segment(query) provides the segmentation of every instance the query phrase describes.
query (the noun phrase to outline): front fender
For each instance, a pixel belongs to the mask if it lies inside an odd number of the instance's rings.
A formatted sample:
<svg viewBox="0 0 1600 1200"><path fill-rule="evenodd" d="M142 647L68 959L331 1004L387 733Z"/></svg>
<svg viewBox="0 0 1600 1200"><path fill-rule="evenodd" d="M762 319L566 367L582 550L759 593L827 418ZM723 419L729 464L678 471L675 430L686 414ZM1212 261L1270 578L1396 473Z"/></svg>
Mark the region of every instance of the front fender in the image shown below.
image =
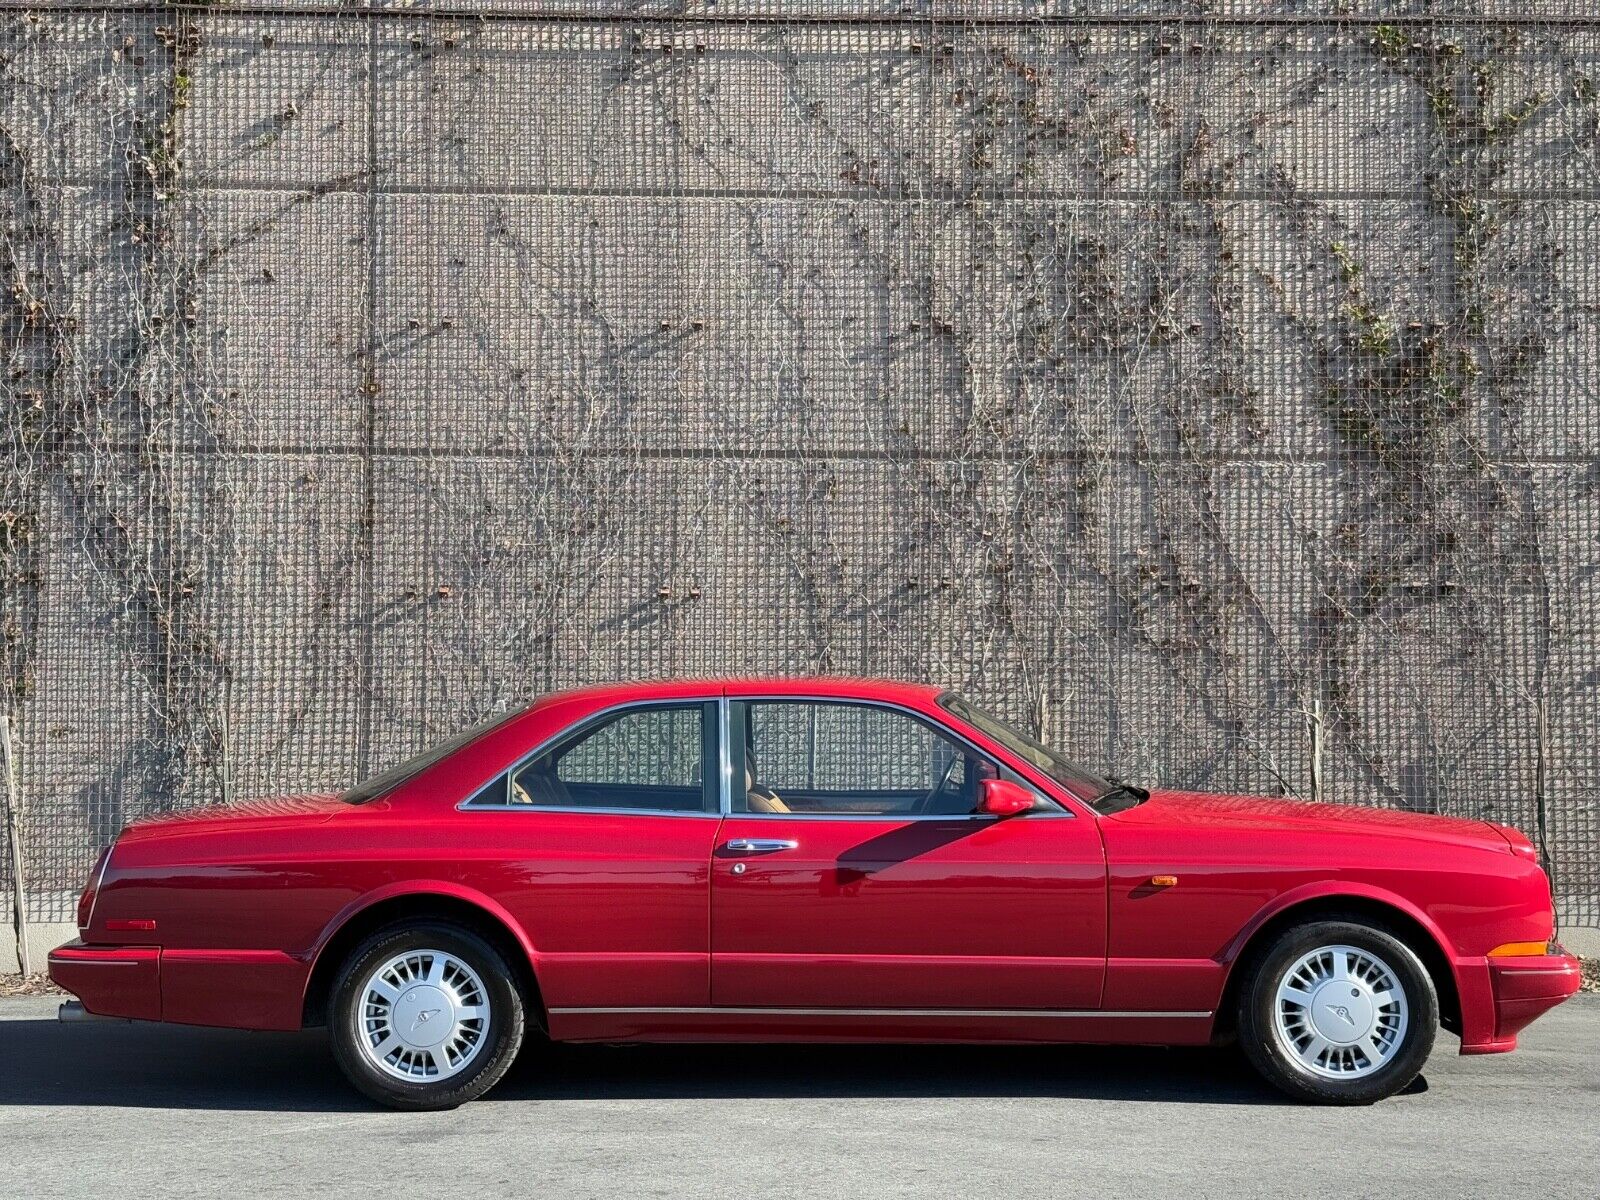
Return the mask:
<svg viewBox="0 0 1600 1200"><path fill-rule="evenodd" d="M1454 954L1451 944L1437 924L1425 911L1406 898L1392 891L1363 882L1344 880L1323 880L1307 883L1278 894L1260 908L1223 949L1219 959L1231 968L1255 935L1266 925L1293 908L1315 902L1335 901L1350 898L1376 903L1398 911L1419 926L1431 939L1447 963L1455 970Z"/></svg>
<svg viewBox="0 0 1600 1200"><path fill-rule="evenodd" d="M1492 1023L1492 1011L1487 1003L1486 970L1482 960L1460 960L1438 923L1424 910L1403 896L1382 887L1350 880L1326 880L1305 884L1278 895L1262 907L1225 947L1221 960L1227 969L1223 997L1236 996L1238 963L1246 949L1265 927L1282 917L1313 905L1324 909L1339 902L1357 901L1369 911L1375 905L1398 915L1414 935L1427 938L1434 953L1421 955L1433 974L1442 969L1448 973L1447 979L1436 979L1436 985L1449 984L1449 995L1440 986L1440 1003L1446 1026L1461 1034L1464 1043L1480 1036L1486 1020Z"/></svg>

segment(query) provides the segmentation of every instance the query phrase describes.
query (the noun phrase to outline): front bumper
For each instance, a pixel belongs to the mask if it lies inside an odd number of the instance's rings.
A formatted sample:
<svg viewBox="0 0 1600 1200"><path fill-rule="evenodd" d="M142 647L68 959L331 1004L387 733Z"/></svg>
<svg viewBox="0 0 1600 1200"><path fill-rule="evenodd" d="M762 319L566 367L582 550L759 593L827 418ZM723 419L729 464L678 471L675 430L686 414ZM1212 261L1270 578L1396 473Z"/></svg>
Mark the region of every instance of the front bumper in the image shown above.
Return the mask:
<svg viewBox="0 0 1600 1200"><path fill-rule="evenodd" d="M1498 1053L1515 1049L1519 1032L1536 1019L1577 992L1582 983L1580 963L1575 957L1563 953L1539 956L1492 958L1486 960L1487 979L1493 1005L1493 1026L1489 1036L1473 1040L1463 1039L1462 1054Z"/></svg>
<svg viewBox="0 0 1600 1200"><path fill-rule="evenodd" d="M57 985L79 997L88 1013L103 1016L157 1021L161 1020L160 948L151 946L90 946L76 940L56 948L49 954L49 976Z"/></svg>

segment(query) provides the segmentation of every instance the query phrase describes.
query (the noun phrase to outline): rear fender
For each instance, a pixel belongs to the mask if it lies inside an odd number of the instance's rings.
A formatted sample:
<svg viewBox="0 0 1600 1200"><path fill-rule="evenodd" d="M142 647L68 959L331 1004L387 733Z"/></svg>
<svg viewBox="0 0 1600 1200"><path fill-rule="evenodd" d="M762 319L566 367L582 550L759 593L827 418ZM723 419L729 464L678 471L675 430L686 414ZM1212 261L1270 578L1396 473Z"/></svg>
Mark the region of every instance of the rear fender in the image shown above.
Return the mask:
<svg viewBox="0 0 1600 1200"><path fill-rule="evenodd" d="M313 990L324 990L331 985L330 971L337 969L337 963L324 963L323 959L341 931L377 906L396 900L447 900L474 909L503 930L521 951L522 964L514 964L534 991L530 999L539 1005L538 954L523 928L502 905L486 894L455 882L435 879L407 879L373 889L344 906L326 923L305 958L308 965L302 998L302 1010L308 1012Z"/></svg>

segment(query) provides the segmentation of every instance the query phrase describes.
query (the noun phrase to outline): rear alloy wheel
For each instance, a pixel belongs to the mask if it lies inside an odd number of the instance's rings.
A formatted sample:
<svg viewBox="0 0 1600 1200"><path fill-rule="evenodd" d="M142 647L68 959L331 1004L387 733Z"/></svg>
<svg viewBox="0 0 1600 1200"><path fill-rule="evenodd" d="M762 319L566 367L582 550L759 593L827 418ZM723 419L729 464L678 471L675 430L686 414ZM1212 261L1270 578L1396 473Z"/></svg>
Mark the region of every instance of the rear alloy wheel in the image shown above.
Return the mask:
<svg viewBox="0 0 1600 1200"><path fill-rule="evenodd" d="M330 1023L336 1059L350 1080L368 1096L390 1107L415 1110L451 1108L483 1094L505 1073L521 1044L525 1020L522 999L509 965L490 944L466 929L436 921L383 929L366 940L347 959L335 988Z"/></svg>
<svg viewBox="0 0 1600 1200"><path fill-rule="evenodd" d="M1322 921L1289 929L1251 964L1242 992L1238 1017L1241 1044L1253 1064L1270 1082L1297 1098L1321 1103L1366 1104L1393 1094L1413 1082L1432 1048L1438 1020L1438 1000L1429 973L1408 945L1384 929L1346 921Z"/></svg>

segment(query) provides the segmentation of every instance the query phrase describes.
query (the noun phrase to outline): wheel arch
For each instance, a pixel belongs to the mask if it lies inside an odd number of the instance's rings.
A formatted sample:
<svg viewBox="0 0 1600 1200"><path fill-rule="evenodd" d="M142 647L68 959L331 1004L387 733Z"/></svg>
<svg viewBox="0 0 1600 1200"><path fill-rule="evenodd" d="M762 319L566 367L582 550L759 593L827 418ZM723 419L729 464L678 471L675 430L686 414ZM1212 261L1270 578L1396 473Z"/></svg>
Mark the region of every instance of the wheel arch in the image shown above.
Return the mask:
<svg viewBox="0 0 1600 1200"><path fill-rule="evenodd" d="M523 930L503 907L480 893L443 881L411 881L406 884L377 890L348 905L327 924L315 948L302 1002L302 1027L325 1024L329 997L341 964L356 945L378 929L401 922L434 919L457 923L485 938L501 952L512 967L530 1013L543 1030L549 1026L536 971L534 949Z"/></svg>
<svg viewBox="0 0 1600 1200"><path fill-rule="evenodd" d="M1415 952L1432 979L1439 1001L1440 1023L1448 1030L1459 1035L1461 1027L1460 985L1445 939L1434 923L1402 898L1376 889L1347 887L1340 890L1319 890L1288 893L1260 912L1231 942L1222 957L1229 967L1217 1010L1216 1033L1219 1038L1235 1033L1237 1003L1243 979L1254 956L1288 928L1312 921L1344 917L1366 920L1388 929Z"/></svg>

